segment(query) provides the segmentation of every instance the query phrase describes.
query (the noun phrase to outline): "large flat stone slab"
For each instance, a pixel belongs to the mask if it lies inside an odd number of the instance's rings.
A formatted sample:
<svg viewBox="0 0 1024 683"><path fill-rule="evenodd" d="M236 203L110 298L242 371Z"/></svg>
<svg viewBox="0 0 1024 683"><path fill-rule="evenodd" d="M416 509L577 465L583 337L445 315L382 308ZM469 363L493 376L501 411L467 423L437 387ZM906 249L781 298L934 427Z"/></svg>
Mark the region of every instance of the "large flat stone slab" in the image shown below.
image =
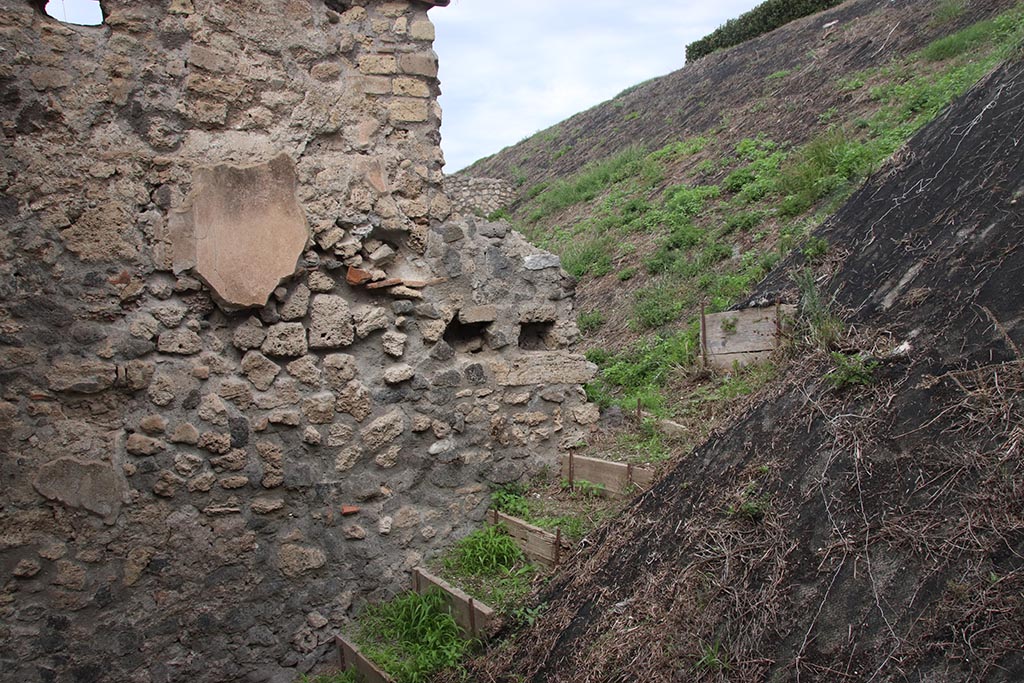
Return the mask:
<svg viewBox="0 0 1024 683"><path fill-rule="evenodd" d="M283 279L293 274L308 237L308 228L304 214L296 198L296 178L293 160L282 154L267 163L243 167L224 164L195 170L193 191L185 205L173 214L170 222L174 272L179 273L190 269L210 286L220 303L228 308L241 308L265 305L269 296Z"/></svg>

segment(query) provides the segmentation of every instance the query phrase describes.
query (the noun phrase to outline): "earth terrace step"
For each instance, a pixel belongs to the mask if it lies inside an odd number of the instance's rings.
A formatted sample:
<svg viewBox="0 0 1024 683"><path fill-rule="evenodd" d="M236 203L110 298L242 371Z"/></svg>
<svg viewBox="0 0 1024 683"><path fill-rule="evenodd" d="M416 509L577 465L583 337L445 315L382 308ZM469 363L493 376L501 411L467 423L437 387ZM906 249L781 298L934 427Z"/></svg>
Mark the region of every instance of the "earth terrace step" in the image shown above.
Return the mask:
<svg viewBox="0 0 1024 683"><path fill-rule="evenodd" d="M492 608L476 600L464 592L424 569L417 567L413 571L414 590L418 593L424 593L433 588L440 589L445 595L453 617L455 621L468 638L479 638L486 637L495 615Z"/></svg>
<svg viewBox="0 0 1024 683"><path fill-rule="evenodd" d="M502 524L530 560L548 569L555 567L559 564L561 551L561 534L560 529L553 534L538 527L529 524L522 520L491 509L488 513L488 518L495 524Z"/></svg>
<svg viewBox="0 0 1024 683"><path fill-rule="evenodd" d="M657 473L654 468L638 467L628 463L622 463L592 458L577 456L571 453L561 455L561 476L569 482L570 486L574 486L576 482L585 481L602 486L602 495L614 498L628 497L636 490L646 490L653 482Z"/></svg>

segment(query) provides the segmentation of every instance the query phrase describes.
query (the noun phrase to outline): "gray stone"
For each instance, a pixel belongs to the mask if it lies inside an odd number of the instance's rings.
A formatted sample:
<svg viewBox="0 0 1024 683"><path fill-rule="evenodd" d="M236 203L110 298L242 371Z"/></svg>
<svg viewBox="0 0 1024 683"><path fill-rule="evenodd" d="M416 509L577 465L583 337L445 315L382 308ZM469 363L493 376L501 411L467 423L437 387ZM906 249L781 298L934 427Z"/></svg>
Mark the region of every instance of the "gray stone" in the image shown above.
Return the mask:
<svg viewBox="0 0 1024 683"><path fill-rule="evenodd" d="M524 260L524 267L528 270L541 270L549 268L558 268L561 266L560 257L554 254L546 253L528 255Z"/></svg>
<svg viewBox="0 0 1024 683"><path fill-rule="evenodd" d="M202 341L198 334L193 331L186 328L182 328L166 331L159 335L157 342L157 349L163 353L182 355L192 355L198 353L202 350Z"/></svg>
<svg viewBox="0 0 1024 683"><path fill-rule="evenodd" d="M305 356L287 364L286 369L290 375L304 384L315 387L320 386L321 377L321 373L316 364L315 358L311 356Z"/></svg>
<svg viewBox="0 0 1024 683"><path fill-rule="evenodd" d="M126 451L132 455L141 456L152 456L166 449L166 444L159 440L137 433L130 434L126 441Z"/></svg>
<svg viewBox="0 0 1024 683"><path fill-rule="evenodd" d="M374 331L378 330L385 329L390 325L390 321L386 309L381 307L369 306L364 306L357 309L354 314L355 332L358 337L362 339L366 337Z"/></svg>
<svg viewBox="0 0 1024 683"><path fill-rule="evenodd" d="M383 350L389 355L396 358L401 357L404 353L408 335L395 331L388 331L382 336Z"/></svg>
<svg viewBox="0 0 1024 683"><path fill-rule="evenodd" d="M91 394L100 392L112 387L117 377L117 367L110 363L73 357L64 357L54 362L46 374L49 388L53 391Z"/></svg>
<svg viewBox="0 0 1024 683"><path fill-rule="evenodd" d="M347 301L342 296L321 294L313 297L312 310L310 321L310 347L315 349L334 348L350 345L353 341L354 334L352 318Z"/></svg>
<svg viewBox="0 0 1024 683"><path fill-rule="evenodd" d="M498 221L494 222L487 222L477 225L477 233L483 237L500 239L505 237L508 233L510 228L508 223L504 221Z"/></svg>
<svg viewBox="0 0 1024 683"><path fill-rule="evenodd" d="M339 392L336 404L336 411L351 414L357 421L362 422L372 411L370 391L358 380L352 380Z"/></svg>
<svg viewBox="0 0 1024 683"><path fill-rule="evenodd" d="M336 398L334 394L330 392L321 392L308 397L303 400L302 407L303 414L308 422L312 424L329 424L334 420Z"/></svg>
<svg viewBox="0 0 1024 683"><path fill-rule="evenodd" d="M325 566L327 559L325 553L319 548L294 544L283 544L278 551L277 559L279 571L287 577L293 578L307 572Z"/></svg>
<svg viewBox="0 0 1024 683"><path fill-rule="evenodd" d="M235 347L241 350L255 349L261 346L266 337L266 332L260 320L254 316L250 316L249 318L235 329L233 336L233 343Z"/></svg>
<svg viewBox="0 0 1024 683"><path fill-rule="evenodd" d="M266 391L270 387L281 370L280 366L275 363L258 351L248 351L241 361L241 369L252 384L260 391Z"/></svg>
<svg viewBox="0 0 1024 683"><path fill-rule="evenodd" d="M376 419L361 431L361 439L364 446L369 450L374 451L393 441L405 431L406 424L405 415L401 410L396 409Z"/></svg>
<svg viewBox="0 0 1024 683"><path fill-rule="evenodd" d="M278 323L268 327L267 336L261 347L263 353L274 356L297 357L305 355L308 350L305 327L300 323Z"/></svg>
<svg viewBox="0 0 1024 683"><path fill-rule="evenodd" d="M383 378L386 384L398 384L412 379L415 374L415 370L407 364L396 364L385 369L383 373Z"/></svg>
<svg viewBox="0 0 1024 683"><path fill-rule="evenodd" d="M355 359L352 355L336 353L325 356L323 363L324 374L327 385L335 391L340 391L346 386L348 382L355 378L357 373L357 368Z"/></svg>
<svg viewBox="0 0 1024 683"><path fill-rule="evenodd" d="M64 457L42 465L38 470L32 484L36 491L44 497L71 507L84 509L101 517L107 525L115 524L128 488L122 475L108 463L92 460L82 460L70 457Z"/></svg>
<svg viewBox="0 0 1024 683"><path fill-rule="evenodd" d="M279 314L282 320L289 321L297 320L305 317L308 311L310 298L311 294L309 288L300 283L295 288L279 308Z"/></svg>

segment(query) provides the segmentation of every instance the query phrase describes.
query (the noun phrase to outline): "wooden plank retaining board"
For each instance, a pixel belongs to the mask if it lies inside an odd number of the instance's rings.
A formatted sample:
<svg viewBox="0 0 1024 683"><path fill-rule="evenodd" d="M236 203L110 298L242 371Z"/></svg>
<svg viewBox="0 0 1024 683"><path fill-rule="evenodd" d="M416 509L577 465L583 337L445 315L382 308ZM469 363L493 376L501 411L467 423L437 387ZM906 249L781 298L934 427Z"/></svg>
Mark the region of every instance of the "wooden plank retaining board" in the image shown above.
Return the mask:
<svg viewBox="0 0 1024 683"><path fill-rule="evenodd" d="M611 497L623 497L635 487L642 490L649 488L654 479L656 472L653 468L637 467L627 463L621 463L598 459L576 456L571 453L561 455L561 476L572 485L580 481L585 481L603 486L603 493Z"/></svg>
<svg viewBox="0 0 1024 683"><path fill-rule="evenodd" d="M560 530L555 534L546 531L516 518L494 510L489 510L489 517L494 524L503 524L509 533L530 560L548 568L556 566L560 560Z"/></svg>
<svg viewBox="0 0 1024 683"><path fill-rule="evenodd" d="M424 593L432 588L439 588L446 596L453 618L466 635L473 639L486 634L494 618L494 611L486 605L481 603L457 588L452 586L442 579L433 575L423 568L415 568L413 572L414 588L417 593Z"/></svg>
<svg viewBox="0 0 1024 683"><path fill-rule="evenodd" d="M736 362L741 366L767 358L778 346L783 334L786 320L795 314L796 306L788 304L748 309L701 315L701 349L706 364L721 369L731 369Z"/></svg>
<svg viewBox="0 0 1024 683"><path fill-rule="evenodd" d="M382 671L370 660L358 650L356 646L341 635L336 635L336 642L339 649L341 660L341 665L343 670L355 669L364 683L393 683L392 679Z"/></svg>

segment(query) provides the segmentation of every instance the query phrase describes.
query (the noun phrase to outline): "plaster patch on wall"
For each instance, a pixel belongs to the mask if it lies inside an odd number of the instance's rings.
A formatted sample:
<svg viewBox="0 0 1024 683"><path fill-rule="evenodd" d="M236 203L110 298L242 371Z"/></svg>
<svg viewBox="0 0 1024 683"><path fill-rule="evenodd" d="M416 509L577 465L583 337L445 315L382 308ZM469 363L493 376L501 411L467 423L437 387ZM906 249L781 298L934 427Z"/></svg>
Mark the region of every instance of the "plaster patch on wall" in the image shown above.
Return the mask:
<svg viewBox="0 0 1024 683"><path fill-rule="evenodd" d="M170 223L175 274L191 269L211 287L221 304L230 309L265 305L269 296L282 280L293 274L309 235L305 217L296 199L296 179L294 163L287 155L283 154L266 163L243 167L222 164L209 168L196 169L194 190L182 207L172 215Z"/></svg>

